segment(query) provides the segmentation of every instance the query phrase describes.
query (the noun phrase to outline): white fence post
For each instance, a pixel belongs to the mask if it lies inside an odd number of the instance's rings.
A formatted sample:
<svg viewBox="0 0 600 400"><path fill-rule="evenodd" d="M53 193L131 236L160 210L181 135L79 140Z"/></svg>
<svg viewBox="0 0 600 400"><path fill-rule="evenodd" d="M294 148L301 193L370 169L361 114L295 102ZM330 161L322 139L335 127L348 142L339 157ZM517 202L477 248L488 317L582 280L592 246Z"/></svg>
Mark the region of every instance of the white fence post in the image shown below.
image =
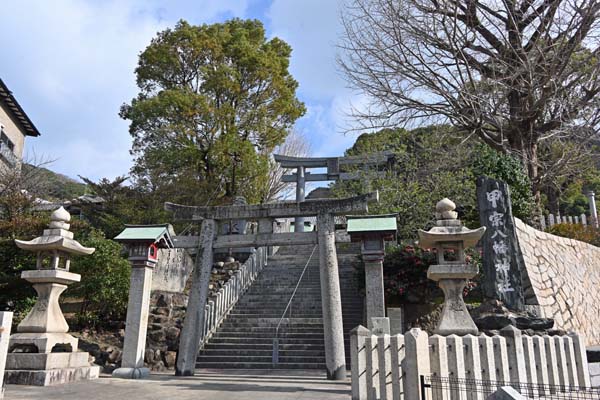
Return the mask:
<svg viewBox="0 0 600 400"><path fill-rule="evenodd" d="M540 217L540 222L541 230L544 231L546 230L546 223L545 216L542 214Z"/></svg>
<svg viewBox="0 0 600 400"><path fill-rule="evenodd" d="M385 334L377 337L377 350L378 356L377 356L379 365L378 368L379 372L380 400L392 400L392 382L389 376L391 369L390 339L390 335Z"/></svg>
<svg viewBox="0 0 600 400"><path fill-rule="evenodd" d="M380 395L379 376L379 367L376 336L369 334L365 339L366 376L367 398L369 400L378 400Z"/></svg>
<svg viewBox="0 0 600 400"><path fill-rule="evenodd" d="M4 373L6 364L6 360L8 352L8 348L11 329L13 314L12 312L0 312L0 399L4 398L4 385L3 387Z"/></svg>
<svg viewBox="0 0 600 400"><path fill-rule="evenodd" d="M470 334L463 337L463 357L465 364L465 378L477 382L473 382L474 388L473 386L467 395L468 400L485 400L483 393L477 389L477 386L482 379L482 369L479 342L478 337Z"/></svg>
<svg viewBox="0 0 600 400"><path fill-rule="evenodd" d="M546 354L546 349L544 340L542 336L535 336L532 338L534 349L534 353L535 363L537 367L537 382L541 385L549 385L548 360ZM545 390L542 389L543 386L540 386L540 395L546 395Z"/></svg>
<svg viewBox="0 0 600 400"><path fill-rule="evenodd" d="M405 399L426 400L421 397L420 385L420 376L430 376L429 349L428 333L417 328L413 328L405 334L405 359L402 365L405 374L404 389Z"/></svg>
<svg viewBox="0 0 600 400"><path fill-rule="evenodd" d="M390 337L391 366L391 372L393 396L393 400L401 400L404 386L404 374L401 365L405 357L404 336L399 334Z"/></svg>
<svg viewBox="0 0 600 400"><path fill-rule="evenodd" d="M500 330L500 334L505 337L506 341L508 360L510 367L510 382L517 382L522 383L527 381L527 375L525 369L525 361L521 331L509 324L508 326Z"/></svg>
<svg viewBox="0 0 600 400"><path fill-rule="evenodd" d="M573 343L573 347L575 360L575 365L579 383L580 386L589 387L591 386L590 376L588 363L587 358L585 345L585 341L582 336L575 333L569 333Z"/></svg>
<svg viewBox="0 0 600 400"><path fill-rule="evenodd" d="M555 218L553 214L549 214L548 219L549 217L549 224L551 228L554 224L555 226Z"/></svg>
<svg viewBox="0 0 600 400"><path fill-rule="evenodd" d="M366 328L360 325L352 330L350 339L351 353L351 378L352 400L365 400L367 397L366 374L366 357L365 338L371 335L370 331Z"/></svg>

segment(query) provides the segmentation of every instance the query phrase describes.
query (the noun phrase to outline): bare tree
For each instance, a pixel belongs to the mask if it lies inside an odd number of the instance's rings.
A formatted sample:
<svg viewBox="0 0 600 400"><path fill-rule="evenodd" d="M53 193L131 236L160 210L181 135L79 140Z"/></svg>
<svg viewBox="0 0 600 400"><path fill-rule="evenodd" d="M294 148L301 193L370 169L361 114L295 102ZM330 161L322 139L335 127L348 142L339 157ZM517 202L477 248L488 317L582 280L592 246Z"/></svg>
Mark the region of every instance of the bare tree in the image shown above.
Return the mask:
<svg viewBox="0 0 600 400"><path fill-rule="evenodd" d="M600 76L598 28L600 12L599 0L350 0L341 16L345 32L341 44L340 65L351 85L367 94L373 101L364 109L356 111L356 116L373 127L426 122L450 122L467 136L475 135L497 150L516 154L522 161L533 184L533 191L538 200L541 181L550 170L543 170L539 155L542 147L556 141L573 140L584 147L596 133L600 120ZM560 170L571 157L564 156L550 161L554 170Z"/></svg>
<svg viewBox="0 0 600 400"><path fill-rule="evenodd" d="M274 159L271 154L269 161L269 173L267 186L263 198L263 202L268 202L288 197L296 184L282 182L282 177L290 170L281 167ZM305 157L309 155L310 151L310 145L305 136L297 131L292 131L286 138L285 142L275 148L273 154L277 154L300 157Z"/></svg>

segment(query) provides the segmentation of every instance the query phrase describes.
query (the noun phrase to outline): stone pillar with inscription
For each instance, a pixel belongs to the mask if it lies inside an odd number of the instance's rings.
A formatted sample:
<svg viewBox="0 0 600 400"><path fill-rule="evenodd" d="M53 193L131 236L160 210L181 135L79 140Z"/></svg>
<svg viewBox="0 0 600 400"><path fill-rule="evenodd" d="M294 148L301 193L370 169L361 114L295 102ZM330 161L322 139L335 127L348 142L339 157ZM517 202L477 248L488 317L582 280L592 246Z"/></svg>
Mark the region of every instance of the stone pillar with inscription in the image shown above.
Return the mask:
<svg viewBox="0 0 600 400"><path fill-rule="evenodd" d="M477 181L477 194L480 223L488 229L482 240L483 252L483 271L484 279L482 283L484 298L499 300L510 310L521 311L525 308L524 294L522 276L523 264L517 239L511 205L510 192L506 183L485 177L480 177Z"/></svg>

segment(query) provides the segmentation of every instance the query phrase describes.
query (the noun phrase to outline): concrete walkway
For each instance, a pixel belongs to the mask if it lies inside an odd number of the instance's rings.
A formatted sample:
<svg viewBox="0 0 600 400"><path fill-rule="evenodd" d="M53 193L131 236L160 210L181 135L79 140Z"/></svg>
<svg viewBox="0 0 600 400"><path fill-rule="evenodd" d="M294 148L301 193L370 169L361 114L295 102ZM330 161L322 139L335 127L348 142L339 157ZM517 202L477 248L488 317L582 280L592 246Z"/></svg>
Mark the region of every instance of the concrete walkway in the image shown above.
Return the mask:
<svg viewBox="0 0 600 400"><path fill-rule="evenodd" d="M31 400L35 399L56 400L142 400L164 400L168 399L187 400L239 400L248 399L265 400L278 399L327 400L350 399L350 381L326 381L323 371L223 370L197 370L194 377L176 377L172 374L154 374L145 380L124 380L103 376L99 379L58 386L46 387L7 385L4 400Z"/></svg>

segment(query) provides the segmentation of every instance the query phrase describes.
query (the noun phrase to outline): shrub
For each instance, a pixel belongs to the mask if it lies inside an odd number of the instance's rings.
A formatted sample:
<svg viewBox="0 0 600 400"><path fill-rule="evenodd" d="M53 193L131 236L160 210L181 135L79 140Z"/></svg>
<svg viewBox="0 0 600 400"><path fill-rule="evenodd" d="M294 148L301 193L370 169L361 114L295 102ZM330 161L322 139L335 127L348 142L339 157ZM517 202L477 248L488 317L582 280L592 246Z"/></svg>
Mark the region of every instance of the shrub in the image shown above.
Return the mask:
<svg viewBox="0 0 600 400"><path fill-rule="evenodd" d="M422 304L443 301L443 294L436 282L426 277L429 266L437 262L437 254L435 250L425 250L407 245L389 245L386 250L386 256L384 262L384 286L387 304L392 305L412 303L413 304ZM479 280L476 278L469 282L463 294L471 301L478 301L480 295L477 289ZM481 255L476 251L468 251L467 262L480 265ZM453 254L449 253L444 256L448 259L452 259Z"/></svg>
<svg viewBox="0 0 600 400"><path fill-rule="evenodd" d="M579 224L574 224L562 223L554 225L546 230L547 232L555 235L577 240L591 244L596 246L600 246L600 231L592 226L586 226Z"/></svg>
<svg viewBox="0 0 600 400"><path fill-rule="evenodd" d="M92 255L79 257L73 261L72 272L79 273L82 277L81 281L70 288L68 296L81 298L82 304L76 320L84 325L93 326L117 319L122 319L127 307L129 286L130 268L129 262L121 254L121 244L107 239L101 231L92 229L88 235L80 240L83 245L97 249Z"/></svg>

